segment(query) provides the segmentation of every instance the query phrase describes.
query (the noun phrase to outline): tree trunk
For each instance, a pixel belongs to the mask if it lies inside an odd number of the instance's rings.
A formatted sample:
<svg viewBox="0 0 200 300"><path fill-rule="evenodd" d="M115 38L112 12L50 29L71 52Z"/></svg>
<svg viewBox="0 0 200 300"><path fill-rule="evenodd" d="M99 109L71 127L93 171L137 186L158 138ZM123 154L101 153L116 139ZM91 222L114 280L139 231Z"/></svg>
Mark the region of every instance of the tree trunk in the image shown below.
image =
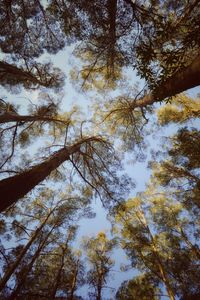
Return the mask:
<svg viewBox="0 0 200 300"><path fill-rule="evenodd" d="M180 233L182 237L193 253L200 261L200 251L198 245L193 245L188 238L186 234L180 226L179 231L180 229Z"/></svg>
<svg viewBox="0 0 200 300"><path fill-rule="evenodd" d="M38 79L37 76L36 76L30 72L26 71L15 66L4 61L0 61L0 77L5 78L3 77L14 78L12 79L16 78L17 79L17 83L18 82L24 83L22 82L29 80L27 81L34 83L32 84L37 84L43 86L47 86L47 84Z"/></svg>
<svg viewBox="0 0 200 300"><path fill-rule="evenodd" d="M64 261L65 249L62 249L63 251L61 259L61 264L58 271L55 279L55 283L53 289L53 290L49 299L52 300L54 300L56 295L57 290L60 282L61 273L63 269L64 265Z"/></svg>
<svg viewBox="0 0 200 300"><path fill-rule="evenodd" d="M39 234L43 228L54 210L51 210L51 211L40 225L35 231L33 235L30 239L26 245L22 250L20 254L17 258L15 262L12 265L6 272L0 282L0 291L2 291L5 286L12 275L19 265L21 261Z"/></svg>
<svg viewBox="0 0 200 300"><path fill-rule="evenodd" d="M157 265L159 269L162 279L163 282L166 288L167 293L170 299L171 300L175 300L175 297L170 283L166 272L165 271L165 267L164 269L163 264L159 254L156 247L154 243L154 241L152 241L152 246L153 252L155 256L157 259Z"/></svg>
<svg viewBox="0 0 200 300"><path fill-rule="evenodd" d="M20 279L17 285L17 286L9 297L8 300L17 300L17 297L19 293L25 282L27 276L31 270L36 260L39 256L40 253L52 232L54 228L53 226L52 228L46 236L42 243L39 246L36 251L27 267L24 269L23 274Z"/></svg>
<svg viewBox="0 0 200 300"><path fill-rule="evenodd" d="M191 64L183 69L175 73L151 93L148 94L141 99L135 100L132 104L132 108L133 110L138 107L139 108L143 108L156 102L162 101L166 98L174 96L189 89L193 88L199 85L200 85L200 54Z"/></svg>
<svg viewBox="0 0 200 300"><path fill-rule="evenodd" d="M69 300L73 300L74 298L74 293L76 288L76 284L78 272L79 260L77 262L75 271L72 283L72 285L70 293Z"/></svg>
<svg viewBox="0 0 200 300"><path fill-rule="evenodd" d="M101 300L101 286L98 286L97 289L97 295L96 300Z"/></svg>
<svg viewBox="0 0 200 300"><path fill-rule="evenodd" d="M175 297L172 289L171 286L167 273L164 268L162 260L159 253L157 249L157 247L154 241L154 238L148 225L146 219L145 215L142 210L139 210L136 214L139 220L146 229L148 232L150 237L151 243L152 251L155 257L156 263L158 267L162 280L166 288L166 290L170 299L171 300L175 300Z"/></svg>
<svg viewBox="0 0 200 300"><path fill-rule="evenodd" d="M12 113L6 112L4 114L0 115L0 124L5 123L15 122L19 122L19 126L21 121L23 124L27 122L43 121L44 122L56 122L66 124L66 125L69 124L69 121L60 120L53 117L49 117L44 115L43 116L37 115L20 115Z"/></svg>
<svg viewBox="0 0 200 300"><path fill-rule="evenodd" d="M78 151L80 146L76 144L76 145L69 147L65 147L56 152L47 160L18 175L4 179L0 181L0 193L1 197L0 206L0 212L1 212L8 208L12 204L14 203L25 195L30 191L38 184L46 178L50 173L61 165L64 161L68 160L70 155Z"/></svg>
<svg viewBox="0 0 200 300"><path fill-rule="evenodd" d="M102 142L101 138L95 137L90 137L81 140L73 145L74 146L65 147L54 153L50 158L43 162L35 166L30 169L12 177L7 178L0 181L0 196L1 194L0 203L0 213L6 209L29 192L38 184L44 180L51 172L58 168L61 164L69 159L71 155L79 151L82 144L89 142Z"/></svg>
<svg viewBox="0 0 200 300"><path fill-rule="evenodd" d="M114 76L115 55L116 37L116 23L117 5L117 0L109 0L108 2L108 6L109 24L109 38L108 57L108 68L109 76Z"/></svg>

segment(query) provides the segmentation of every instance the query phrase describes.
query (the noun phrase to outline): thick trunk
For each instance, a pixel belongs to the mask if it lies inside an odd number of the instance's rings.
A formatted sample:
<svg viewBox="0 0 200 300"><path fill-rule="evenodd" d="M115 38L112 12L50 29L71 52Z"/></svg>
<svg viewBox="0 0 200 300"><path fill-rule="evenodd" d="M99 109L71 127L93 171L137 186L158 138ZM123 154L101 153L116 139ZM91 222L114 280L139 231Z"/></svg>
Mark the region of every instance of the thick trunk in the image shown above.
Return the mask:
<svg viewBox="0 0 200 300"><path fill-rule="evenodd" d="M22 274L23 274L18 282L16 287L8 299L9 300L17 300L17 297L23 286L26 280L26 278L30 271L31 271L34 264L36 260L39 256L42 249L44 248L45 244L46 243L54 228L53 226L52 228L46 236L42 243L40 244L32 258L29 264L25 268Z"/></svg>
<svg viewBox="0 0 200 300"><path fill-rule="evenodd" d="M48 220L50 216L54 210L52 210L47 216L44 220L36 230L33 235L28 242L21 252L19 256L18 256L16 260L12 265L7 271L4 275L0 282L0 291L3 290L7 283L10 278L19 265L21 261L39 234L45 225Z"/></svg>
<svg viewBox="0 0 200 300"><path fill-rule="evenodd" d="M0 181L0 213L6 209L11 205L24 196L29 192L38 184L44 180L51 172L58 168L61 164L69 159L71 155L79 151L82 144L90 142L102 142L102 139L95 137L90 137L83 139L73 145L74 146L65 147L54 153L50 158L26 171L17 175L4 179Z"/></svg>
<svg viewBox="0 0 200 300"><path fill-rule="evenodd" d="M159 88L155 89L152 93L148 94L141 99L139 99L135 101L133 101L132 108L134 109L138 107L143 108L156 102L162 101L166 98L174 96L189 89L197 86L200 85L200 54L190 65L182 70L179 71L166 80Z"/></svg>
<svg viewBox="0 0 200 300"><path fill-rule="evenodd" d="M16 77L17 82L23 82L28 80L30 82L44 86L47 84L38 79L35 75L30 72L26 71L6 62L2 61L0 61L0 78L8 78L6 77L13 79L11 78L15 79Z"/></svg>
<svg viewBox="0 0 200 300"><path fill-rule="evenodd" d="M1 212L8 208L12 204L25 195L30 191L38 184L44 180L50 173L61 165L64 161L68 160L70 155L78 151L80 146L76 144L76 145L67 148L63 148L55 153L47 160L18 175L4 179L0 181L0 193L1 197L0 206L0 212Z"/></svg>
<svg viewBox="0 0 200 300"><path fill-rule="evenodd" d="M5 114L0 115L0 124L4 123L17 122L21 123L20 122L24 123L29 122L41 121L46 122L56 122L68 124L70 122L68 121L60 120L53 117L42 116L37 115L33 116L29 115L22 115L14 114L7 112L3 113Z"/></svg>

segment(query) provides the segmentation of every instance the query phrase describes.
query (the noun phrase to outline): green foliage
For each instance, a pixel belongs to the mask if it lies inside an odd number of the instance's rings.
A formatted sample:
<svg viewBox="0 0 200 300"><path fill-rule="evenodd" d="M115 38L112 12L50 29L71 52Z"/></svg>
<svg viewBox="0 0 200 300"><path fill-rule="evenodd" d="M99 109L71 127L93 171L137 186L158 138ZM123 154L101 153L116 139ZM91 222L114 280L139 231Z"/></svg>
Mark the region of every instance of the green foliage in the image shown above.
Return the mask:
<svg viewBox="0 0 200 300"><path fill-rule="evenodd" d="M14 217L12 224L7 226L7 229L10 233L12 237L13 249L1 249L1 256L4 252L4 258L3 269L4 273L0 282L0 287L2 291L2 295L6 295L6 284L10 287L14 278L15 286L11 294L26 299L34 299L38 296L50 299L58 291L62 294L71 297L75 296L76 289L84 283L84 270L80 251L73 251L72 247L72 243L75 238L77 228L74 224L74 220L78 221L83 216L88 216L88 199L82 199L80 195L66 194L56 195L53 190L43 189L34 201L29 200L20 207L16 220ZM19 239L24 242L18 244ZM6 282L3 281L8 276Z"/></svg>
<svg viewBox="0 0 200 300"><path fill-rule="evenodd" d="M120 205L113 211L115 218L113 221L114 231L118 237L121 246L126 252L131 262L132 267L136 268L146 276L146 273L157 284L150 289L154 296L159 295L154 288L163 283L170 299L174 299L175 295L180 296L192 294L194 289L198 294L199 286L198 282L199 272L198 262L200 253L198 244L199 226L198 220L196 219L197 215L192 212L189 213L180 202L166 191L166 193L159 189L159 185L155 185L155 181L152 181L144 193L139 194L137 198L131 199ZM132 285L139 284L135 278L132 282L124 283L118 291L119 295L123 299L137 299L138 295L142 299L148 296L148 290L144 290L145 285L136 289L132 288ZM183 263L187 259L187 263Z"/></svg>
<svg viewBox="0 0 200 300"><path fill-rule="evenodd" d="M153 171L153 175L159 183L168 189L171 187L173 194L173 189L176 189L174 194L178 193L177 194L177 199L192 209L194 203L199 208L199 182L200 178L199 173L199 154L200 145L199 143L200 139L199 132L195 127L190 130L186 128L181 128L178 132L176 136L172 139L171 147L168 151L168 158L160 162L159 164L155 162L152 163Z"/></svg>
<svg viewBox="0 0 200 300"><path fill-rule="evenodd" d="M92 289L94 289L94 293L90 294L100 300L102 295L102 289L106 288L106 284L108 280L109 274L111 270L114 265L114 261L111 257L112 252L116 244L116 240L114 239L109 240L104 232L99 232L97 237L89 238L84 238L83 242L83 246L86 251L88 261L89 261L90 268L87 275L87 282Z"/></svg>
<svg viewBox="0 0 200 300"><path fill-rule="evenodd" d="M170 139L165 159L152 161L153 176L146 191L127 201L123 201L132 186L128 177L121 175L122 161L127 151L139 149L139 155L134 154L137 160L144 158L148 130L144 130L152 110L146 107L161 99L157 96L163 92L165 98L169 96L161 88L172 76L188 70L187 78L190 82L190 71L188 67L199 54L199 29L200 10L199 1L152 0L148 1L114 0L92 1L82 0L72 1L55 0L45 1L2 1L0 5L0 43L3 59L0 63L0 85L16 93L21 87L38 91L37 103L29 106L26 115L22 115L20 106L0 99L0 144L1 156L0 171L3 179L8 180L4 174L20 176L25 169L31 171L42 162L46 166L33 176L33 180L44 171L48 179L45 184L54 190L39 187L29 196L7 210L2 217L0 224L0 232L3 241L0 246L2 279L10 272L6 280L1 282L3 289L1 299L16 298L25 299L53 299L58 298L79 299L77 291L86 281L93 291L90 296L102 299L102 289L106 288L114 262L112 255L117 239L129 258L133 267L142 273L121 285L117 293L117 299L160 299L164 290L170 299L189 299L200 294L199 279L200 274L199 265L200 253L198 240L199 236L200 152L200 137L198 128L182 128ZM71 74L72 85L80 86L97 100L89 112L92 119L91 124L77 107L65 112L59 108L62 103L64 80L63 72L47 60L42 62L44 55L56 53L71 42L75 48ZM89 206L92 197L99 197L105 207L113 209L113 230L117 238L109 239L102 231L95 237L85 239L84 246L90 268L86 277L80 251L74 251L72 245L80 217L90 217L94 215ZM194 99L182 94L174 98L157 112L159 125L183 124L200 116L199 98ZM147 82L141 93L127 84L127 67L133 68ZM30 178L26 177L17 188L21 189ZM64 180L71 183L66 190L62 187ZM54 167L49 177L50 161ZM182 82L181 90L186 89L186 83ZM65 153L66 162L58 153ZM121 151L120 155L116 154L115 148ZM148 98L147 89L152 97ZM7 193L13 188L8 186ZM95 92L101 92L100 98ZM13 248L7 248L10 243Z"/></svg>
<svg viewBox="0 0 200 300"><path fill-rule="evenodd" d="M157 286L158 284L152 276L151 274L146 273L143 275L137 276L133 279L128 281L123 282L116 294L116 299L119 300L138 300L136 299L147 300L151 299L154 300L158 300L162 297L158 295L162 293L161 292L160 290Z"/></svg>

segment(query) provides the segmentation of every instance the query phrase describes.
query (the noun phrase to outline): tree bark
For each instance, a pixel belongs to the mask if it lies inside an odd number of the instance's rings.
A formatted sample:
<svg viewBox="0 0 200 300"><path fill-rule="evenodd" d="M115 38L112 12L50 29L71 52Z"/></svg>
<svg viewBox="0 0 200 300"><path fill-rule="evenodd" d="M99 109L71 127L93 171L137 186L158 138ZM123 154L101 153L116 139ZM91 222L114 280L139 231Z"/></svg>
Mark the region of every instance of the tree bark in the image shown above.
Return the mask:
<svg viewBox="0 0 200 300"><path fill-rule="evenodd" d="M61 275L64 265L64 261L65 249L62 249L62 253L61 262L60 266L55 279L55 283L53 287L53 290L49 299L52 300L54 300L55 299L57 290L59 286Z"/></svg>
<svg viewBox="0 0 200 300"><path fill-rule="evenodd" d="M72 285L70 293L69 300L73 300L74 298L74 293L76 289L76 285L78 272L79 261L78 259L76 266L75 272L73 278Z"/></svg>
<svg viewBox="0 0 200 300"><path fill-rule="evenodd" d="M110 73L109 75L113 76L114 74L115 56L116 35L116 23L117 5L117 0L109 0L108 2L108 6L109 24L109 41L110 41L108 46L108 65L110 69L109 72Z"/></svg>
<svg viewBox="0 0 200 300"><path fill-rule="evenodd" d="M97 287L97 295L96 300L101 300L101 289L102 289L101 285Z"/></svg>
<svg viewBox="0 0 200 300"><path fill-rule="evenodd" d="M14 203L25 195L30 191L38 184L46 178L50 173L61 165L65 161L69 159L70 155L78 151L80 146L79 145L75 145L67 148L65 147L55 153L47 160L18 175L4 179L0 181L0 193L1 197L0 206L0 212L1 212L8 208L12 204Z"/></svg>
<svg viewBox="0 0 200 300"><path fill-rule="evenodd" d="M154 238L148 225L146 219L145 215L142 210L139 210L136 214L138 218L141 223L146 229L149 234L151 242L152 251L155 257L156 263L158 267L162 280L166 288L166 290L170 299L171 300L175 300L175 297L166 271L159 253L157 249L157 247L155 243Z"/></svg>
<svg viewBox="0 0 200 300"><path fill-rule="evenodd" d="M57 122L65 124L69 124L69 120L67 121L62 120L52 117L36 115L20 115L12 113L11 113L6 112L1 115L0 116L0 124L4 123L17 122L22 122L23 124L27 122L43 121L44 122Z"/></svg>
<svg viewBox="0 0 200 300"><path fill-rule="evenodd" d="M5 77L12 78L16 78L18 83L24 83L22 82L29 80L27 81L34 83L32 84L37 84L43 86L47 86L47 84L38 79L35 75L30 72L26 71L15 66L4 61L0 61L0 79Z"/></svg>
<svg viewBox="0 0 200 300"><path fill-rule="evenodd" d="M157 263L162 279L163 282L166 288L167 293L170 299L171 300L175 300L175 297L172 289L166 272L165 271L162 261L159 254L157 250L157 248L154 242L154 240L152 240L152 249L154 254L157 259Z"/></svg>
<svg viewBox="0 0 200 300"><path fill-rule="evenodd" d="M2 180L0 182L0 213L6 209L11 205L24 196L29 192L38 184L44 180L51 172L58 168L61 164L69 159L71 155L79 151L82 144L94 141L99 142L103 141L97 137L90 137L81 140L73 145L68 147L64 147L50 156L50 158L43 162L22 173L16 175Z"/></svg>
<svg viewBox="0 0 200 300"><path fill-rule="evenodd" d="M200 85L200 55L195 58L195 59L190 65L184 68L184 69L177 72L169 78L151 93L148 94L142 98L137 100L133 101L132 105L132 109L139 108L143 108L156 102L162 101L166 98L168 98L192 88L197 86Z"/></svg>
<svg viewBox="0 0 200 300"><path fill-rule="evenodd" d="M185 241L186 243L189 247L195 256L200 260L200 251L198 245L194 245L191 243L183 229L180 227L179 226L179 230L182 237Z"/></svg>

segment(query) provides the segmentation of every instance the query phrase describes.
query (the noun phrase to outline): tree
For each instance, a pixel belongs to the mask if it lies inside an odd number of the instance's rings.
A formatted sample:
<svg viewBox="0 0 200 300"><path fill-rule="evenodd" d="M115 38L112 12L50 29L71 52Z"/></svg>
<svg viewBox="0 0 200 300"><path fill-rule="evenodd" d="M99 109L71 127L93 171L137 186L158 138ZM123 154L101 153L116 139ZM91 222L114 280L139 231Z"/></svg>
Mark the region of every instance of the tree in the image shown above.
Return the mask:
<svg viewBox="0 0 200 300"><path fill-rule="evenodd" d="M121 246L126 252L131 262L132 267L136 267L147 280L147 289L150 285L155 293L155 297L163 294L163 290L158 292L153 289L160 286L162 282L165 286L169 299L174 299L176 296L183 297L199 293L199 266L198 268L199 254L198 235L199 225L195 215L187 212L183 206L175 199L171 198L161 190L156 187L153 181L144 193L142 193L136 198L129 200L117 208L115 215L114 227L119 238ZM132 291L132 282L128 283L124 283L119 291L125 297L131 295L137 298L136 295L130 293L142 293L142 288ZM138 284L139 277L133 279L133 284ZM139 294L141 298L146 296L147 290L143 294Z"/></svg>
<svg viewBox="0 0 200 300"><path fill-rule="evenodd" d="M66 19L64 12L66 6L70 12L78 11L77 18L78 24L82 24L85 20L85 26L80 26L76 38L81 39L86 37L87 47L92 47L91 53L90 57L97 56L94 60L106 66L106 76L113 73L114 67L117 61L120 66L127 65L131 62L130 57L130 52L137 51L135 57L142 61L144 58L145 49L152 43L155 48L153 52L157 51L158 45L162 45L163 55L164 57L168 55L164 48L165 43L170 44L172 37L179 39L187 44L189 37L189 30L187 30L185 35L180 31L183 25L183 21L179 11L180 9L185 17L190 25L191 19L195 22L197 28L198 4L196 0L190 5L181 4L175 7L177 15L172 17L166 13L166 7L172 7L168 0L162 4L151 2L147 6L136 3L134 4L130 1L121 1L118 5L117 1L105 1L105 6L100 5L95 1L92 6L85 1L81 2L63 4L58 1L51 1L45 8L39 3L34 2L28 7L27 3L23 1L23 9L17 9L11 5L9 10L5 3L2 4L4 13L2 19L4 19L7 13L12 24L15 18L22 12L22 18L20 22L18 19L18 26L23 31L17 44L16 35L16 24L11 31L7 25L2 34L4 37L8 33L9 39L2 41L5 51L9 53L11 47L15 54L23 58L28 66L33 43L35 40L29 37L35 37L35 29L41 28L41 24L45 25L44 30L48 37L47 40L48 46L42 42L43 48L37 47L31 57L36 57L42 54L45 48L50 51L57 51L63 44L64 37L61 33L61 27L66 35L70 35L70 30L74 34L75 23L73 17L73 13ZM152 86L150 94L135 101L127 101L128 105L121 105L117 110L120 114L126 116L120 119L121 126L125 125L127 128L131 126L137 126L144 114L143 108L147 105L173 95L197 84L198 72L199 57L197 51L198 40L193 36L195 45L194 52L198 57L194 62L188 59L185 68L171 66L172 70L164 82ZM134 45L129 52L125 46L126 44L125 37L130 36L131 38L134 30L138 25L142 33L137 35L138 38ZM160 39L160 34L158 29L159 25L163 30L168 28L168 34L166 38ZM148 59L147 66L154 59L160 62L165 59L160 54ZM27 38L30 43L30 50L27 44L19 49L19 47ZM141 113L137 111L135 115L131 114L136 107L141 109ZM56 33L61 34L61 44L58 43ZM56 20L58 27L51 27L52 20ZM172 34L171 30L176 23L176 34ZM185 62L185 57L191 57L185 50L183 62ZM67 26L67 22L73 19L72 26ZM149 41L145 39L149 27ZM149 77L148 71L141 71L147 75L147 81ZM140 137L134 132L135 137L140 141ZM127 131L124 135L129 135L133 131ZM40 41L42 31L41 30L38 37ZM141 48L142 54L137 50ZM10 41L10 35L14 37ZM176 82L173 86L170 82ZM166 21L169 28L165 26ZM96 66L92 64L92 69ZM121 63L119 58L122 56ZM160 64L161 68L165 65ZM131 22L127 24L127 20Z"/></svg>
<svg viewBox="0 0 200 300"><path fill-rule="evenodd" d="M115 262L110 257L113 250L116 244L115 239L109 240L103 232L101 232L94 238L86 238L83 244L87 254L87 258L91 267L88 273L87 278L87 282L95 291L93 295L96 300L102 300L102 290L106 288L106 283L110 272Z"/></svg>
<svg viewBox="0 0 200 300"><path fill-rule="evenodd" d="M161 101L194 86L199 85L199 41L198 37L199 25L199 4L197 0L188 3L184 2L177 4L170 0L166 0L161 3L157 1L142 2L126 0L118 2L114 0L106 0L100 4L95 0L92 5L85 1L76 1L76 3L57 1L52 0L45 6L34 0L29 6L25 0L22 6L17 8L12 5L8 6L3 1L2 6L3 13L0 21L7 25L2 27L1 49L9 56L9 52L22 61L24 67L32 58L40 56L45 50L54 53L61 49L68 40L80 41L77 53L90 63L81 71L85 81L93 74L102 75L106 80L120 78L120 70L124 66L132 66L137 69L141 77L145 77L151 90L149 94L136 101L132 101L132 109L139 107L145 107L157 101ZM17 32L20 27L20 36ZM37 62L31 63L33 67ZM6 17L10 22L5 22Z"/></svg>
<svg viewBox="0 0 200 300"><path fill-rule="evenodd" d="M168 150L168 159L161 161L160 163L152 162L153 171L153 175L159 183L161 185L165 187L170 191L169 188L171 188L173 194L173 188L176 188L174 195L180 201L189 208L189 207L193 208L195 204L199 209L199 184L200 180L199 175L199 132L197 129L193 128L190 130L185 127L179 130L177 134L171 140L171 149Z"/></svg>
<svg viewBox="0 0 200 300"><path fill-rule="evenodd" d="M64 83L64 74L58 68L52 67L52 64L48 63L42 65L36 62L27 64L27 62L25 66L17 66L10 64L5 61L0 61L0 84L6 88L14 86L21 85L25 88L30 89L35 89L41 86L48 88L57 88L57 89L62 87Z"/></svg>
<svg viewBox="0 0 200 300"><path fill-rule="evenodd" d="M128 190L124 186L125 181L129 185L127 178L122 178L121 183L116 174L116 168L121 166L114 154L111 145L100 137L93 137L87 137L75 142L72 146L65 146L53 154L45 161L23 172L12 177L7 178L0 181L0 191L3 196L1 204L1 212L21 198L49 175L64 162L68 160L71 162L76 171L83 180L88 184L103 198L113 199L120 197L123 192ZM115 185L118 187L118 191L114 190ZM11 185L13 189L10 189Z"/></svg>
<svg viewBox="0 0 200 300"><path fill-rule="evenodd" d="M49 283L47 298L54 297L58 287L66 291L67 286L67 293L73 297L78 285L82 283L82 275L83 269L80 257L73 252L69 245L75 237L76 228L72 223L78 221L80 217L92 217L93 215L88 206L90 202L89 197L85 195L83 190L76 194L69 191L65 193L57 194L51 190L43 189L34 201L27 200L23 208L20 209L16 220L12 222L13 227L12 232L14 228L13 242L20 237L22 241L27 239L27 243L23 243L20 248L17 241L15 249L19 248L18 251L8 250L10 253L5 250L7 256L9 260L9 264L4 264L4 275L1 280L1 290L6 291L6 284L12 284L12 277L17 286L8 297L14 298L19 294L30 295L41 291L41 295L46 293L46 287ZM62 280L58 274L66 269L67 274L63 275L65 279ZM60 269L60 262L65 258L65 268ZM44 270L50 268L46 274L46 278L40 278L43 274ZM41 257L41 251L44 251L44 246L46 254ZM52 257L56 258L53 265ZM54 270L52 270L51 265L54 266ZM67 230L67 236L64 235Z"/></svg>
<svg viewBox="0 0 200 300"><path fill-rule="evenodd" d="M51 63L39 63L36 59L46 51L50 53L55 53L64 47L65 41L63 34L55 24L42 3L34 0L30 2L25 1L15 4L11 2L9 4L5 1L1 2L1 9L2 13L0 19L1 31L0 29L1 40L0 44L1 50L4 54L4 60L0 62L0 81L2 85L8 87L20 84L27 88L33 88L41 85L47 87L58 88L63 85L63 74L58 68L54 68Z"/></svg>
<svg viewBox="0 0 200 300"><path fill-rule="evenodd" d="M27 226L32 224L35 228L33 232L28 236L28 240L26 244L24 244L20 252L15 259L9 266L3 276L0 282L0 290L4 289L5 286L8 281L20 264L29 250L38 238L43 230L43 228L55 220L56 221L57 216L63 219L63 223L70 214L71 217L73 213L77 213L79 208L80 201L83 210L83 214L87 215L84 211L84 206L87 206L88 200L84 199L84 194L82 190L82 197L75 195L66 195L64 194L60 196L60 200L58 195L56 198L52 190L44 189L39 195L35 201L30 202L30 205L26 204L25 210L24 212L20 211L18 215L23 218L21 222L14 220L13 222L13 226L16 231L16 234L21 235L28 232ZM44 206L44 200L47 203ZM76 204L72 203L76 200ZM19 231L20 228L24 230Z"/></svg>
<svg viewBox="0 0 200 300"><path fill-rule="evenodd" d="M122 248L126 250L132 261L132 265L137 267L142 270L147 270L153 273L158 280L162 282L165 286L168 295L171 300L175 299L175 294L172 285L171 280L165 266L165 261L163 261L163 256L160 250L159 241L157 235L153 234L149 223L145 215L142 205L141 201L138 197L134 199L130 200L120 206L117 212L115 220L116 223L119 227L119 233L121 237L121 244Z"/></svg>
<svg viewBox="0 0 200 300"><path fill-rule="evenodd" d="M16 282L15 287L8 299L11 300L17 299L16 298L20 292L29 273L33 267L34 264L36 260L39 256L41 252L46 245L47 242L53 231L56 226L53 226L50 231L47 232L39 242L39 244L32 256L30 261L18 274Z"/></svg>
<svg viewBox="0 0 200 300"><path fill-rule="evenodd" d="M75 291L84 283L84 271L83 264L79 255L76 255L73 251L72 247L72 243L74 238L75 228L71 227L68 230L66 237L65 236L62 243L61 241L54 246L51 245L43 251L43 255L40 255L36 261L34 267L30 273L28 277L21 293L25 299L37 299L40 297L46 299L57 299L57 295L67 296L67 299L76 299Z"/></svg>
<svg viewBox="0 0 200 300"><path fill-rule="evenodd" d="M41 223L34 233L30 238L28 242L22 249L22 250L14 263L9 267L1 280L0 285L0 290L4 289L4 288L7 283L7 282L13 274L14 272L18 267L21 261L24 257L27 252L32 245L35 240L42 230L49 218L53 211L51 211Z"/></svg>
<svg viewBox="0 0 200 300"><path fill-rule="evenodd" d="M78 49L78 56L83 58L85 66L83 68L82 73L83 81L92 80L93 75L96 73L97 80L103 76L107 81L110 78L119 78L117 74L122 66L130 66L136 68L140 76L146 79L150 89L150 93L147 93L139 99L132 99L132 110L138 107L143 108L156 102L161 101L195 86L199 85L199 65L200 61L199 52L199 40L196 35L199 29L198 18L199 20L199 3L195 0L190 3L183 2L177 5L172 1L150 1L147 3L138 1L134 2L127 0L118 2L111 0L107 0L102 6L95 0L92 6L84 1L76 6L88 17L84 19L89 25L83 28L86 42L81 44ZM90 64L86 65L87 60Z"/></svg>
<svg viewBox="0 0 200 300"><path fill-rule="evenodd" d="M20 115L18 111L19 111L19 107L1 99L0 108L1 113L0 118L1 130L0 128L1 144L1 161L0 165L1 173L7 173L6 168L9 162L9 170L12 171L12 164L17 158L17 154L19 149L23 148L24 149L34 142L36 142L38 138L44 137L47 132L52 134L54 141L60 135L65 134L67 129L71 122L70 120L71 116L74 112L74 110L68 113L60 114L59 103L48 95L44 93L40 93L40 105L30 105L28 111L27 115Z"/></svg>
<svg viewBox="0 0 200 300"><path fill-rule="evenodd" d="M195 215L187 212L181 204L171 199L164 194L157 195L151 195L153 204L150 210L150 213L154 222L156 230L166 236L166 242L163 238L163 243L162 252L171 253L166 262L166 267L170 275L173 274L173 282L172 280L173 287L176 292L177 296L182 297L200 293L199 292L199 271L198 262L200 258L200 251L198 243L198 235L199 225Z"/></svg>
<svg viewBox="0 0 200 300"><path fill-rule="evenodd" d="M182 94L178 96L171 99L170 103L167 104L158 109L157 113L158 119L158 123L162 126L167 125L171 123L178 124L182 124L186 123L186 122L200 117L200 104L199 97L198 97L194 99L184 94Z"/></svg>
<svg viewBox="0 0 200 300"><path fill-rule="evenodd" d="M137 276L134 278L128 281L123 282L121 286L119 288L116 294L116 299L119 300L131 300L137 299L146 300L150 299L157 300L161 299L161 292L158 287L158 282L155 281L155 277L154 279L151 274L146 273L143 275Z"/></svg>

